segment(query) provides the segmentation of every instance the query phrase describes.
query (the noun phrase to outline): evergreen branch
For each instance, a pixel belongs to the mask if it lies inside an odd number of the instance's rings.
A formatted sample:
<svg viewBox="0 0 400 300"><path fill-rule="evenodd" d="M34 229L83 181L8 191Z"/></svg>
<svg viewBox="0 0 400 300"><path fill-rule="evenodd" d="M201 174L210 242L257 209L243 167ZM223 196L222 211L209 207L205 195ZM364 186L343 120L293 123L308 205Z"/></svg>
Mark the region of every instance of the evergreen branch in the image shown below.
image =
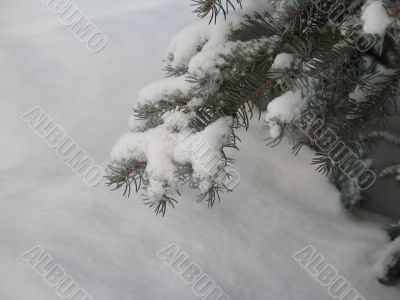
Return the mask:
<svg viewBox="0 0 400 300"><path fill-rule="evenodd" d="M379 54L374 48L367 54L358 51L341 25L328 20L339 16L321 12L313 0L293 0L277 14L273 12L258 13L245 17L242 25L228 36L229 43L219 48L206 50L213 52L210 70L198 67L200 72L189 73L188 67L172 68L171 63L165 68L168 76L184 76L195 86L187 93L172 92L159 101L135 106L134 113L137 118L146 121L143 131L163 125L163 114L179 111L188 117L190 129L198 133L223 116L232 116L234 120L231 137L222 147L221 154L226 165L232 161L224 153L224 147L237 148L239 140L234 132L241 127L248 128L256 110L260 112L266 109L270 100L274 100L290 91L301 91L302 97L301 110L309 111L322 120L323 124L309 124L307 132L300 132L292 121L277 117L272 121L281 126L281 134L273 143L280 140L286 135L296 140L293 150L296 154L304 144L316 150L316 157L313 161L321 173L330 174L342 193L342 201L348 210L358 206L365 197L352 181L339 172L338 163L330 158L338 149L323 151L316 142L323 134L323 129L329 129L356 154L360 160L364 161L373 141L382 138L398 146L400 139L388 133L374 133L388 115L395 111L395 102L399 96L400 67L399 34L396 26L391 26L382 46L384 50ZM148 187L149 181L145 172L146 164L128 161L111 167L110 184L125 188L125 193L129 193L128 185L135 184L137 190ZM204 182L194 176L191 163L180 165L172 160L176 168L176 177L179 183L188 183L193 187L199 187L199 183L203 183L199 201L206 200L211 208L227 187L215 182L214 178L207 178L206 183L211 185L204 193ZM235 3L241 4L241 0L194 0L195 12L202 18L210 15L210 22L220 14L226 16ZM170 196L158 194L157 199L146 199L145 203L154 208L156 213L164 215L168 205L174 207L176 200ZM360 25L358 17L362 4L355 4L350 0L339 0L340 5L351 6L352 11L347 11L342 18L351 17L345 25L355 30ZM383 170L383 176L398 175L397 165ZM378 72L378 64L383 62L393 70ZM291 59L280 66L278 54ZM200 59L209 57L200 49Z"/></svg>
<svg viewBox="0 0 400 300"><path fill-rule="evenodd" d="M393 224L385 227L386 231L387 231L390 238L393 242L396 238L400 237L400 222L397 224Z"/></svg>
<svg viewBox="0 0 400 300"><path fill-rule="evenodd" d="M319 8L315 5L315 1L307 0L294 0L289 7L287 7L285 11L279 15L276 21L287 32L298 35L303 35L312 31L318 31L329 19L327 14L323 14Z"/></svg>
<svg viewBox="0 0 400 300"><path fill-rule="evenodd" d="M391 144L398 146L400 146L400 137L387 131L374 131L368 134L368 138L381 139Z"/></svg>
<svg viewBox="0 0 400 300"><path fill-rule="evenodd" d="M366 195L357 187L353 180L351 180L345 176L338 174L340 175L332 176L333 182L338 188L341 193L341 201L345 209L351 212L360 207L368 200Z"/></svg>
<svg viewBox="0 0 400 300"><path fill-rule="evenodd" d="M214 182L213 182L207 191L203 193L199 196L197 201L200 202L201 202L205 200L208 202L208 207L211 208L214 206L216 200L220 201L221 200L220 195L223 189L220 185Z"/></svg>
<svg viewBox="0 0 400 300"><path fill-rule="evenodd" d="M146 162L142 162L132 159L131 159L126 162L114 162L108 165L108 174L104 177L108 180L107 185L110 186L115 186L112 190L123 188L123 195L130 196L132 182L135 186L135 191L138 192L145 183L145 171L147 164Z"/></svg>
<svg viewBox="0 0 400 300"><path fill-rule="evenodd" d="M268 12L261 14L256 12L251 16L245 16L244 20L239 28L235 30L230 34L229 39L235 41L244 41L256 40L265 37L270 37L276 35L283 35L283 31L282 28L278 27L273 18Z"/></svg>
<svg viewBox="0 0 400 300"><path fill-rule="evenodd" d="M395 164L386 167L380 172L379 176L382 178L395 177L396 181L398 181L400 184L400 164Z"/></svg>
<svg viewBox="0 0 400 300"><path fill-rule="evenodd" d="M213 19L215 23L218 15L222 13L225 19L229 12L229 8L235 10L235 5L231 2L234 0L192 0L192 6L196 7L194 11L198 17L203 18L210 14L211 14L210 19L210 24ZM242 7L242 0L235 0L240 7Z"/></svg>
<svg viewBox="0 0 400 300"><path fill-rule="evenodd" d="M147 198L144 199L144 203L150 207L150 208L154 208L154 211L156 215L162 214L160 215L163 216L164 216L166 212L167 207L170 206L173 208L175 208L175 204L178 203L177 200L167 195L163 195L163 197L161 199L157 200L151 200Z"/></svg>
<svg viewBox="0 0 400 300"><path fill-rule="evenodd" d="M177 96L172 99L166 99L162 100L155 104L151 103L138 104L138 105L134 107L133 112L134 117L139 120L146 120L147 122L145 129L152 128L162 123L161 118L165 113L183 109L187 104L189 100L186 98Z"/></svg>

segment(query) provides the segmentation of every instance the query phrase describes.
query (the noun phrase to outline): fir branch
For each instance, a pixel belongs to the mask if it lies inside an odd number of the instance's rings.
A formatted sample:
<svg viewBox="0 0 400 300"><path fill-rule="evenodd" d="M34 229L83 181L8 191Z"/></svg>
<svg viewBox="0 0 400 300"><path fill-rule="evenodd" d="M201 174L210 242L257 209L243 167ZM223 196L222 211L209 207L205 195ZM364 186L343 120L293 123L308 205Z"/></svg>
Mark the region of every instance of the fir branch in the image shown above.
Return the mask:
<svg viewBox="0 0 400 300"><path fill-rule="evenodd" d="M239 28L235 30L230 34L229 39L233 41L244 41L256 40L265 37L270 37L276 35L283 35L283 29L278 26L275 22L272 16L268 12L260 13L256 12L251 16L245 16L244 20Z"/></svg>
<svg viewBox="0 0 400 300"><path fill-rule="evenodd" d="M165 113L183 109L187 104L189 100L184 97L175 96L173 99L166 99L162 100L155 104L151 103L138 104L138 105L134 107L133 112L134 117L139 120L147 120L147 125L145 129L152 128L160 124L161 124L161 118Z"/></svg>
<svg viewBox="0 0 400 300"><path fill-rule="evenodd" d="M385 228L391 240L392 241L393 241L397 238L400 237L400 221L399 223L386 226Z"/></svg>
<svg viewBox="0 0 400 300"><path fill-rule="evenodd" d="M385 178L394 177L400 184L400 164L392 164L384 168L383 169L379 174L380 178Z"/></svg>
<svg viewBox="0 0 400 300"><path fill-rule="evenodd" d="M214 20L216 22L218 14L222 13L225 19L229 12L229 8L235 10L235 5L231 2L234 0L192 0L192 6L196 7L194 11L198 17L203 18L210 14L211 14L210 19L210 24ZM242 0L235 0L238 5L242 8Z"/></svg>
<svg viewBox="0 0 400 300"><path fill-rule="evenodd" d="M221 55L211 71L199 72L199 77L189 74L188 67L174 68L169 64L166 68L167 76L184 76L196 86L188 93L169 95L157 102L138 105L134 110L135 117L147 121L143 131L163 124L162 116L169 112L178 111L190 116L189 128L198 133L221 117L232 116L234 120L231 137L221 150L226 165L232 161L225 155L224 148L238 148L238 139L234 131L242 127L248 128L256 110L261 114L261 110L266 109L269 102L288 91L301 91L309 111L321 119L323 123L308 127L307 133L300 133L291 121L277 122L281 127L281 136L273 142L281 140L285 134L296 139L294 152L299 151L303 145L308 145L316 151L316 157L313 162L318 164L318 171L332 175L335 184L342 190L342 200L346 208L353 209L365 198L357 187L340 173L336 162L331 159L332 151L322 151L315 142L323 133L323 129L329 129L364 161L370 144L377 137L370 133L388 116L395 110L394 104L399 95L400 66L399 35L394 26L389 29L384 46L392 50L377 54L372 51L367 55L377 57L370 67L365 62L366 55L355 48L352 41L343 33L342 26L329 21L330 16L320 11L313 0L294 0L278 14L260 13L245 17L242 25L228 36L229 41L234 42L234 48ZM133 161L111 166L110 184L129 192L128 184L136 184L136 190L145 189L148 184L145 171L146 164ZM210 22L220 14L226 15L235 3L241 4L241 0L194 0L195 12L201 17L211 16ZM176 176L181 184L188 183L192 186L199 186L200 180L194 177L191 164L177 165ZM209 189L198 197L200 201L207 200L210 208L227 188L209 178L212 183ZM146 203L155 209L156 213L164 215L168 205L174 207L176 200L169 195L164 195L159 199L147 199ZM272 69L277 54L288 54L294 57L289 67ZM350 26L358 25L356 16L362 4L353 5L351 0L339 0L340 4L351 5L353 10L342 17L352 16ZM377 62L388 61L392 71L380 72L376 71ZM364 92L356 99L349 96L358 86ZM393 136L381 134L383 138L397 145L399 141ZM195 98L200 98L202 103L194 107L188 103ZM396 175L396 170L392 167L385 170L384 175Z"/></svg>
<svg viewBox="0 0 400 300"><path fill-rule="evenodd" d="M108 180L107 185L110 186L114 186L113 190L123 188L123 195L127 195L129 198L132 184L133 183L135 187L135 191L137 192L141 189L145 182L145 171L147 164L146 162L143 162L132 159L125 162L114 162L108 165L108 174L104 177Z"/></svg>
<svg viewBox="0 0 400 300"><path fill-rule="evenodd" d="M387 131L373 131L367 135L369 136L367 137L377 139L381 139L388 143L392 144L396 146L400 146L400 136L398 136L394 134Z"/></svg>
<svg viewBox="0 0 400 300"><path fill-rule="evenodd" d="M152 200L148 198L144 198L144 203L150 207L150 208L154 208L154 211L156 215L162 214L160 215L164 218L166 211L167 207L170 206L175 209L175 204L179 202L175 199L167 195L163 195L162 199L156 200Z"/></svg>
<svg viewBox="0 0 400 300"><path fill-rule="evenodd" d="M328 15L322 13L315 3L315 1L309 0L293 0L291 4L277 17L276 21L286 32L290 32L297 35L303 35L312 31L319 31L322 26L329 20Z"/></svg>
<svg viewBox="0 0 400 300"><path fill-rule="evenodd" d="M332 177L333 182L338 188L341 193L341 201L344 208L352 213L356 209L361 207L368 199L366 195L357 186L354 182L345 176L338 173L338 175Z"/></svg>
<svg viewBox="0 0 400 300"><path fill-rule="evenodd" d="M223 187L222 187L218 184L214 182L213 182L207 191L201 194L198 198L197 202L207 201L208 205L208 208L212 208L214 205L216 200L221 201L220 194L223 190Z"/></svg>

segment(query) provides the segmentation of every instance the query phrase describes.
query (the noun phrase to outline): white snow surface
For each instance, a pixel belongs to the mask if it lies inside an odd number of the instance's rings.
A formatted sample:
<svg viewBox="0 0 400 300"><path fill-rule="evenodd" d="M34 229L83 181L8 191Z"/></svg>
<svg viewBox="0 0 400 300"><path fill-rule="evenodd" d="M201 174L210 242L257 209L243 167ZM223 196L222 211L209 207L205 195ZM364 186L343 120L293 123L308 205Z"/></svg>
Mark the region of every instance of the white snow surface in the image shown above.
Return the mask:
<svg viewBox="0 0 400 300"><path fill-rule="evenodd" d="M95 300L162 299L180 300L197 299L187 285L156 257L156 252L175 241L232 299L331 300L325 288L321 287L291 258L293 254L311 243L367 299L391 300L400 298L400 289L381 286L374 277L375 252L388 241L379 224L353 219L340 208L338 191L308 165L313 154L305 149L295 158L286 142L275 148L266 148L263 143L266 133L261 124L254 122L249 133L241 132L241 151L234 154L241 177L240 185L212 210L206 209L205 203L198 204L190 191L186 190L176 209L168 211L165 218L156 217L150 209L142 205L140 195L125 199L119 192L110 192L102 185L95 188L88 188L46 144L20 121L20 116L38 104L99 164L108 160L110 150L121 132L126 131L126 119L141 87L162 76L164 50L175 33L194 20L187 2L180 0L114 0L75 0L77 4L109 38L109 45L100 54L91 54L58 20L40 1L3 0L0 16L0 117L2 121L1 135L0 194L0 300L57 299L54 289L50 287L19 258L22 252L39 245L55 259Z"/></svg>

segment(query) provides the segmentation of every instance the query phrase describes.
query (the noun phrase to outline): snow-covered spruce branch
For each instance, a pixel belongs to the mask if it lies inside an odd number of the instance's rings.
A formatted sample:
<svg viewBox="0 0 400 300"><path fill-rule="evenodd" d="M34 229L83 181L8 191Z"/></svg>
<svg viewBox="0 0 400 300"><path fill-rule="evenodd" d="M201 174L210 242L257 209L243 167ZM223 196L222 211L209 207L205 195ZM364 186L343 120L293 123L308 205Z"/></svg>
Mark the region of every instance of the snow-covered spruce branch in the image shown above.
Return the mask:
<svg viewBox="0 0 400 300"><path fill-rule="evenodd" d="M226 19L210 25L206 19L190 25L173 38L168 49L167 78L148 85L141 90L129 125L131 132L123 136L114 148L108 178L111 185L129 192L130 185L134 183L136 192L143 189L147 203L155 208L156 212L164 214L168 205L174 206L181 182L200 189L200 199L206 199L211 207L221 192L230 190L217 178L232 161L225 155L225 148L238 148L237 129L248 128L253 114L264 115L271 139L276 143L286 135L293 141L295 153L304 145L315 149L318 157L315 161L321 171L333 174L336 183L346 196L351 208L362 198L353 182L341 178L338 169L339 161L331 159L338 154L328 147L334 142L324 134L328 129L361 159L368 159L366 136L378 127L387 115L394 111L393 103L399 97L400 63L400 50L394 34L385 34L397 30L398 23L388 15L382 3L378 6L345 0L339 1L346 11L321 11L320 1L298 0L282 0L256 5L250 10L231 11ZM193 148L185 147L188 141L200 141L210 152L211 161L207 161L209 169L205 170ZM355 37L373 36L376 43L372 48L361 49ZM382 23L378 31L371 30L371 10L378 10ZM313 128L311 120L298 118L306 111L324 121L318 128ZM200 1L204 10L220 1ZM388 51L380 51L386 45L390 45ZM306 134L297 127L307 128ZM323 139L323 144L314 141ZM360 30L356 35L352 30Z"/></svg>
<svg viewBox="0 0 400 300"><path fill-rule="evenodd" d="M391 285L396 284L400 278L400 237L398 237L387 246L382 252L378 261L375 265L375 273L379 281L384 284Z"/></svg>
<svg viewBox="0 0 400 300"><path fill-rule="evenodd" d="M381 283L389 285L394 285L399 281L400 277L400 223L398 223L385 227L392 242L386 246L382 251L379 256L379 258L375 265L375 272L376 276Z"/></svg>
<svg viewBox="0 0 400 300"><path fill-rule="evenodd" d="M379 175L380 175L381 178L389 178L387 177L394 178L399 184L400 182L400 164L392 164L382 169Z"/></svg>
<svg viewBox="0 0 400 300"><path fill-rule="evenodd" d="M372 131L368 136L368 138L378 140L382 140L386 142L395 146L400 147L400 137L390 132L386 131ZM380 171L379 176L382 178L393 178L396 182L400 183L400 163L393 163L385 167Z"/></svg>
<svg viewBox="0 0 400 300"><path fill-rule="evenodd" d="M387 226L386 229L390 238L392 241L399 237L400 237L400 221L399 223Z"/></svg>

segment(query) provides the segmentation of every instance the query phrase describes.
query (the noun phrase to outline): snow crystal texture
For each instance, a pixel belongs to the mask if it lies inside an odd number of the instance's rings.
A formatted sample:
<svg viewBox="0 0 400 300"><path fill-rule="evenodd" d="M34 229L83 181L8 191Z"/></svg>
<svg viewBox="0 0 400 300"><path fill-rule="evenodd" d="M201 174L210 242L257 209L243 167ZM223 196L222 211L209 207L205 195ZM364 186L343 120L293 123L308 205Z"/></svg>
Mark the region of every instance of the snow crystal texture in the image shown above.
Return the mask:
<svg viewBox="0 0 400 300"><path fill-rule="evenodd" d="M19 254L39 244L96 300L155 300L159 299L176 300L196 299L191 290L157 258L156 252L175 241L232 299L331 300L326 290L318 285L292 258L292 254L310 244L317 248L352 284L360 293L370 299L391 300L400 298L400 288L388 288L378 284L373 271L376 250L388 242L379 224L355 220L344 213L340 206L338 191L308 165L313 154L305 150L295 158L284 141L278 148L266 148L263 143L266 133L259 122L248 133L242 132L241 152L234 154L241 177L239 186L211 211L207 209L205 203L198 204L187 189L177 208L168 212L165 218L156 217L148 207L143 206L139 195L126 199L118 192L109 192L105 187L89 188L29 129L20 122L19 116L38 104L60 124L99 165L109 159L109 152L120 133L126 130L126 119L142 86L161 77L165 51L173 35L195 19L190 13L189 2L180 0L78 0L74 1L109 38L109 46L94 56L58 20L40 1L3 0L0 18L0 104L0 117L2 121L0 179L0 300L57 299L55 291L21 261ZM177 64L186 64L184 50L176 59Z"/></svg>

